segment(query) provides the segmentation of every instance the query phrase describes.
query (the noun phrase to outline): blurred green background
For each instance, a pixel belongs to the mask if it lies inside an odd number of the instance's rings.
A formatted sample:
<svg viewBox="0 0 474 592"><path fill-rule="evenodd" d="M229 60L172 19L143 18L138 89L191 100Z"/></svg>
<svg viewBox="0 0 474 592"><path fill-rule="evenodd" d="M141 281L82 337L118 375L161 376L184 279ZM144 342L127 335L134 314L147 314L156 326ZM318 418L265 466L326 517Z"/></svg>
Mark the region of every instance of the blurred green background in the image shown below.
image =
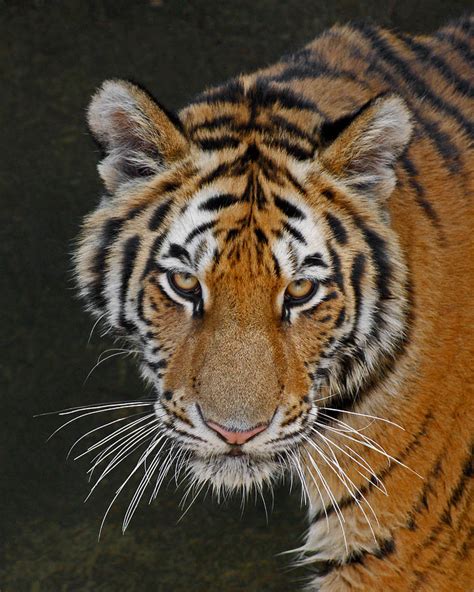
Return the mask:
<svg viewBox="0 0 474 592"><path fill-rule="evenodd" d="M274 508L267 522L262 502L250 505L241 516L239 500L220 506L208 499L198 501L178 525L180 495L170 485L150 507L142 505L124 537L119 529L130 491L113 507L99 544L97 538L100 521L121 475L104 481L88 504L81 503L87 493L86 463L65 461L66 452L74 440L95 424L86 418L47 443L46 438L60 424L57 417L32 418L36 414L84 404L138 398L144 392L133 363L117 357L101 365L84 386L84 379L102 351L112 344L96 335L87 343L92 323L75 298L70 270L70 251L81 219L97 202L101 189L95 170L98 154L84 124L84 112L91 94L104 78L123 77L139 81L170 108L178 108L205 86L264 65L303 45L331 24L361 17L411 32L427 32L466 12L473 2L426 0L355 1L347 0L264 0L126 1L120 0L0 1L0 69L3 76L0 99L1 286L1 322L0 533L0 592L113 591L288 592L309 573L288 568L288 558L275 555L300 543L304 527L304 513L299 506L299 498L284 486L276 492Z"/></svg>

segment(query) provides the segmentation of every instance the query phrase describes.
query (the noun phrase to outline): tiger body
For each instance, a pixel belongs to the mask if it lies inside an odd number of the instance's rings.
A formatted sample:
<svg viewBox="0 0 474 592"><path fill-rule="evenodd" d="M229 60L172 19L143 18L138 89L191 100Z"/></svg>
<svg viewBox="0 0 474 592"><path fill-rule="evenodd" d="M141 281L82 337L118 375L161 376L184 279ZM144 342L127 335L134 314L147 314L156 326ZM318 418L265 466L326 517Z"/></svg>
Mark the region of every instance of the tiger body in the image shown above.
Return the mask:
<svg viewBox="0 0 474 592"><path fill-rule="evenodd" d="M88 122L107 153L99 168L110 195L86 221L76 257L79 286L92 311L131 339L143 354L143 375L157 387L156 410L171 440L190 453L189 464L198 482L211 482L216 490L259 487L282 474L284 465L294 464L308 494L310 527L300 556L315 568L310 590L463 591L473 589L472 524L473 345L472 134L472 24L468 19L430 36L412 37L365 25L332 28L299 52L266 69L236 78L197 97L173 120L139 89L123 82L106 83L92 103ZM306 279L318 287L308 302L287 300L285 288L304 263ZM200 278L200 296L170 295L169 273L182 271ZM228 434L256 433L230 455Z"/></svg>

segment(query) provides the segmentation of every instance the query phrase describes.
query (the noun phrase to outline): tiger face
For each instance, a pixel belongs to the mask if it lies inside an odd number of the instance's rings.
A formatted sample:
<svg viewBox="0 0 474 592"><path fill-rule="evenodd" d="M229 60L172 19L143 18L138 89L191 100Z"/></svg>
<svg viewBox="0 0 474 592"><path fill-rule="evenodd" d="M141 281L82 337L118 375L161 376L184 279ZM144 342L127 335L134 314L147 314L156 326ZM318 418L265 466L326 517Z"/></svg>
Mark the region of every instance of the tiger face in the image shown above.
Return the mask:
<svg viewBox="0 0 474 592"><path fill-rule="evenodd" d="M394 164L410 138L410 116L402 100L392 95L376 99L335 122L324 121L315 113L307 113L312 129L304 128L299 119L306 106L271 85L256 92L254 79L242 77L230 98L217 92L204 95L177 117L169 115L141 89L121 81L107 81L93 98L89 111L89 126L106 153L98 168L108 193L85 222L76 257L78 284L93 313L133 343L140 353L143 376L154 385L154 409L161 434L184 453L195 480L212 483L216 489L249 489L279 477L318 417L319 425L334 415L382 373L404 338L407 303L407 275L398 243L389 225L386 202L395 185Z"/></svg>

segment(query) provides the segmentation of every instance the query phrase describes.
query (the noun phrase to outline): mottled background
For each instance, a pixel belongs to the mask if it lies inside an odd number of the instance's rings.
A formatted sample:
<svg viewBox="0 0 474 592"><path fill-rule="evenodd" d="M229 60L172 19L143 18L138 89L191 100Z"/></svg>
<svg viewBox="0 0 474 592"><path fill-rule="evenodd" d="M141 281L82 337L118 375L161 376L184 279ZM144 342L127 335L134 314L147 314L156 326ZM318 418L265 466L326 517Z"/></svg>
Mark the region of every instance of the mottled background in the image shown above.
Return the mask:
<svg viewBox="0 0 474 592"><path fill-rule="evenodd" d="M98 153L84 126L84 112L91 94L104 78L123 77L139 81L170 108L180 108L196 91L233 75L260 67L304 44L333 23L369 17L376 22L412 32L429 31L466 12L473 2L458 0L392 0L388 1L316 0L160 0L0 1L0 99L1 299L1 321L0 534L0 592L115 591L289 592L309 572L288 569L288 559L275 554L299 544L305 520L296 494L290 495L286 486L277 491L268 524L262 502L251 503L241 516L239 500L220 506L207 499L198 501L178 525L180 493L171 486L149 507L141 507L124 537L119 529L130 491L114 506L99 544L96 539L102 515L119 481L106 479L88 504L81 503L88 491L85 463L64 460L70 443L95 424L87 418L46 443L47 436L60 424L54 415L34 419L33 415L76 405L141 397L143 389L132 361L115 358L100 366L84 386L85 376L111 342L96 335L87 343L92 324L75 299L70 271L70 253L81 217L95 205L101 190L95 170Z"/></svg>

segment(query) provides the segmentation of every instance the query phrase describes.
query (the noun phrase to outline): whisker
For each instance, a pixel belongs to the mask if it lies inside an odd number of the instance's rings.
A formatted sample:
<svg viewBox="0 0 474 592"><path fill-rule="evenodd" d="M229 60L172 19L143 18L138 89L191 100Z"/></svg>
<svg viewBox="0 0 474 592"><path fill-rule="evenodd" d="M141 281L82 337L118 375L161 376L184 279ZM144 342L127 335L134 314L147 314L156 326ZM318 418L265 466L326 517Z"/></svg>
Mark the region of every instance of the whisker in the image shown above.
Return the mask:
<svg viewBox="0 0 474 592"><path fill-rule="evenodd" d="M341 436L375 451L386 457L390 461L392 461L408 470L422 479L424 478L413 469L405 464L403 462L389 454L383 447L372 439L353 428L350 429L351 433L359 435L361 440L349 435L348 430L343 431L339 429L315 422L313 422L326 430L333 431ZM347 424L343 423L345 428L351 427Z"/></svg>
<svg viewBox="0 0 474 592"><path fill-rule="evenodd" d="M372 476L376 478L376 474L372 467L361 457L360 457L363 461L363 463L354 458L353 456L333 441L323 435L319 430L313 429L312 431L324 440L330 447L334 446L358 465L365 470ZM385 486L380 486L375 483L369 478L365 475L356 469L359 474L368 482L372 484L383 493L388 496ZM357 454L351 447L350 449L356 454Z"/></svg>
<svg viewBox="0 0 474 592"><path fill-rule="evenodd" d="M305 450L310 461L310 462L316 471L327 494L333 506L340 525L344 541L346 552L348 552L348 545L345 531L343 523L345 522L344 516L334 495L330 489L327 483L320 470L309 451L305 447Z"/></svg>
<svg viewBox="0 0 474 592"><path fill-rule="evenodd" d="M72 451L81 441L89 436L93 433L100 430L104 429L116 423L125 421L137 416L138 415L142 415L147 412L142 411L125 417L116 419L109 422L93 429L87 432L75 441L73 445L70 448L67 454L66 459L70 458ZM77 460L78 456L73 460ZM115 435L116 431L113 432Z"/></svg>
<svg viewBox="0 0 474 592"><path fill-rule="evenodd" d="M351 415L363 417L370 419L384 422L404 431L406 431L404 427L397 423L388 419L368 414L346 410L344 408L343 412ZM326 410L331 411L338 411L340 410L328 407L324 407L319 410L321 412Z"/></svg>
<svg viewBox="0 0 474 592"><path fill-rule="evenodd" d="M107 457L114 453L115 455L109 462L95 482L89 494L86 499L88 499L98 485L103 479L108 474L117 466L125 460L132 452L138 448L149 435L155 432L157 428L153 421L149 424L142 427L128 437L120 446L112 449L107 455L99 457L92 467L89 469L90 477L91 480L93 473L99 464Z"/></svg>
<svg viewBox="0 0 474 592"><path fill-rule="evenodd" d="M68 408L58 411L47 412L34 415L33 418L51 415L56 415L61 416L66 415L70 415L74 413L79 413L84 411L99 410L103 409L105 411L112 410L134 406L144 406L153 404L156 400L156 398L145 398L138 401L129 401L113 402L105 404L103 403L99 403L85 406L81 406Z"/></svg>
<svg viewBox="0 0 474 592"><path fill-rule="evenodd" d="M346 481L348 481L360 497L369 507L378 525L379 523L378 519L371 505L362 493L344 471L337 460L337 459L332 451L333 461L329 459L322 449L318 446L310 439L306 438L307 441L321 457L325 461L328 466L334 473L344 486L360 509L364 516L376 543L377 541L370 521L358 498L348 485ZM333 468L337 466L337 470Z"/></svg>
<svg viewBox="0 0 474 592"><path fill-rule="evenodd" d="M95 329L100 322L106 315L107 313L104 312L103 314L99 316L99 317L94 323L91 330L87 341L87 344L88 346L91 340Z"/></svg>
<svg viewBox="0 0 474 592"><path fill-rule="evenodd" d="M92 411L89 411L71 419L59 427L48 437L47 441L51 440L57 433L66 427L74 422L79 420L85 417L99 413L101 413L112 410L118 409L120 407L114 407L110 408L104 408L96 409ZM131 408L143 406L148 406L149 403L145 404L128 404L120 408ZM70 412L62 412L58 415L68 415Z"/></svg>
<svg viewBox="0 0 474 592"><path fill-rule="evenodd" d="M134 420L130 423L120 428L115 430L110 434L106 436L94 444L90 446L83 452L74 458L75 461L79 459L107 443L108 441L112 440L118 436L130 430L139 424L145 421L150 420L150 418L154 418L154 414L143 412L138 413L140 414L134 414L132 417L146 413L144 416ZM121 438L119 438L112 446L114 446L120 442ZM101 454L110 449L110 446L104 449ZM126 419L130 419L128 416Z"/></svg>
<svg viewBox="0 0 474 592"><path fill-rule="evenodd" d="M114 357L121 355L128 356L134 353L139 353L139 350L129 350L131 351L125 350L120 349L112 354L104 358L101 358L102 353L99 357L97 362L89 372L86 377L83 384L85 385L92 374L95 370L99 366L106 361ZM109 351L114 351L112 350L106 350Z"/></svg>
<svg viewBox="0 0 474 592"><path fill-rule="evenodd" d="M129 475L118 489L115 494L106 511L103 518L99 529L98 538L100 540L101 535L104 524L107 517L114 503L126 485L132 477L137 471L143 463L145 458L147 458L159 444L160 440L159 440L147 448L146 455L141 457L136 464L134 468Z"/></svg>

